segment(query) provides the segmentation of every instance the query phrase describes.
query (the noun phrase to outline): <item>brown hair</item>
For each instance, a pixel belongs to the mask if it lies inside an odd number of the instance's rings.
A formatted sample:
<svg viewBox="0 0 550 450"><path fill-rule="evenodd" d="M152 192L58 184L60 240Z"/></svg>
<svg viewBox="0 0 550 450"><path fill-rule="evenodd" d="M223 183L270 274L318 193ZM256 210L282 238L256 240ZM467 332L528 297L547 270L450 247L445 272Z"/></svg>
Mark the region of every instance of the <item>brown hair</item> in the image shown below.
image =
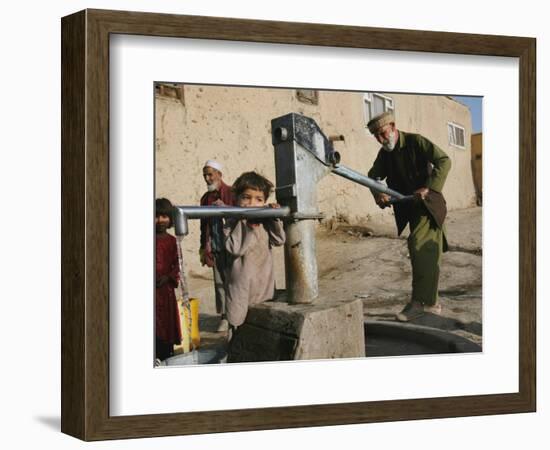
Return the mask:
<svg viewBox="0 0 550 450"><path fill-rule="evenodd" d="M170 217L170 222L168 226L170 228L173 224L173 218L174 208L172 204L168 199L164 198L158 198L155 202L155 217L158 217L162 215Z"/></svg>
<svg viewBox="0 0 550 450"><path fill-rule="evenodd" d="M242 173L233 184L232 189L236 197L238 197L247 189L251 189L258 190L263 192L266 200L267 200L273 190L274 184L267 179L261 175L253 171Z"/></svg>

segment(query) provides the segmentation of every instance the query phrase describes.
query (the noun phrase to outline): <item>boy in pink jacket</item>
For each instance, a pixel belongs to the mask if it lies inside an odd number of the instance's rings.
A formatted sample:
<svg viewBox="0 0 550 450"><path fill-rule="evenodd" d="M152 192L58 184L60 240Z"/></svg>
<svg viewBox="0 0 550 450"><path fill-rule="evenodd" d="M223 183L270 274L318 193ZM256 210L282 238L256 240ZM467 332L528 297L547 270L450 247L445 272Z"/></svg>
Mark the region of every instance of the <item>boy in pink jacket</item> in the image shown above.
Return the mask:
<svg viewBox="0 0 550 450"><path fill-rule="evenodd" d="M275 289L275 280L271 247L284 245L285 235L281 219L265 219L261 220L241 219L227 219L224 227L225 245L229 258L226 276L226 300L227 316L230 326L229 340L236 328L244 323L248 310L249 305L263 302L273 298ZM245 172L232 184L238 207L264 207L273 189L273 184L268 180L255 172ZM270 207L279 209L279 204L271 203Z"/></svg>

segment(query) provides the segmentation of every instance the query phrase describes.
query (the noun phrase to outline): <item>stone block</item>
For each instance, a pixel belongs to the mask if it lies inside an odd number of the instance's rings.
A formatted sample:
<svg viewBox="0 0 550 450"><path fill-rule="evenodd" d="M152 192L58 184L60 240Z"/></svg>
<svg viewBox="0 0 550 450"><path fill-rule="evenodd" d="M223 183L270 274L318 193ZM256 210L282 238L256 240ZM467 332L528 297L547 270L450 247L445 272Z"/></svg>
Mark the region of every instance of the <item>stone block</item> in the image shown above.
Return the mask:
<svg viewBox="0 0 550 450"><path fill-rule="evenodd" d="M326 303L300 304L293 305L281 302L268 302L250 307L245 323L239 327L232 341L229 351L228 362L244 362L352 358L365 356L365 339L362 300L357 300Z"/></svg>

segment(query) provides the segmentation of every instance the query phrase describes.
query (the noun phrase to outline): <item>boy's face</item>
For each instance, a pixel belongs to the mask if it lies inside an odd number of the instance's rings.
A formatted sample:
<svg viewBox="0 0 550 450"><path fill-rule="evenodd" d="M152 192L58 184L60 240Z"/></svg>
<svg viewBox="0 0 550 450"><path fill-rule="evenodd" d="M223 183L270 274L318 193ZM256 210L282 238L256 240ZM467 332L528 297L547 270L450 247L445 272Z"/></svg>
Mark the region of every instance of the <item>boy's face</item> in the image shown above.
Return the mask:
<svg viewBox="0 0 550 450"><path fill-rule="evenodd" d="M162 214L155 217L155 221L156 229L157 232L162 232L166 231L170 224L170 217Z"/></svg>
<svg viewBox="0 0 550 450"><path fill-rule="evenodd" d="M238 200L238 206L243 207L260 207L265 206L266 199L264 193L258 189L247 188L239 195Z"/></svg>

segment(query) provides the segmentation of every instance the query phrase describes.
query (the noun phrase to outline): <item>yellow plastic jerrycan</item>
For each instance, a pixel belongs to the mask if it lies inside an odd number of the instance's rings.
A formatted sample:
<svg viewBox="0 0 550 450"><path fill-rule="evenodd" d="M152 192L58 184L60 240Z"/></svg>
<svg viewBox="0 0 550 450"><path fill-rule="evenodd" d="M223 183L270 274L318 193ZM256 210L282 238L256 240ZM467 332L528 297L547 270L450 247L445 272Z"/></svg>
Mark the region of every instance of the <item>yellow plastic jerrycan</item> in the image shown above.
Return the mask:
<svg viewBox="0 0 550 450"><path fill-rule="evenodd" d="M191 351L191 348L196 349L200 346L199 316L199 299L190 297L188 305L184 304L182 306L182 348L184 353Z"/></svg>
<svg viewBox="0 0 550 450"><path fill-rule="evenodd" d="M199 317L199 306L200 302L198 298L190 298L191 312L191 338L194 348L198 348L200 345Z"/></svg>

